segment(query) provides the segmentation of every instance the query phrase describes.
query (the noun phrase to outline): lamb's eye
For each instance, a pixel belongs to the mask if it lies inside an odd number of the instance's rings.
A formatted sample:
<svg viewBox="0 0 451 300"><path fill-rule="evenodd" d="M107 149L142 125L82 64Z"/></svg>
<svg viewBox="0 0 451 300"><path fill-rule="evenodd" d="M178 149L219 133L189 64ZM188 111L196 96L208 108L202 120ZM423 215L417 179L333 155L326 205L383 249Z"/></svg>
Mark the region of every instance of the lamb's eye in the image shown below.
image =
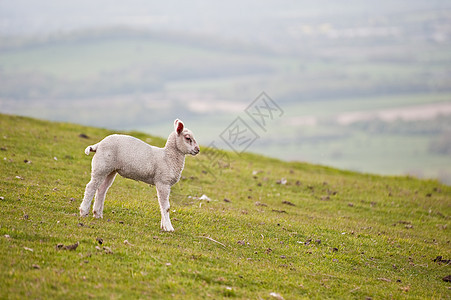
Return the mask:
<svg viewBox="0 0 451 300"><path fill-rule="evenodd" d="M187 136L185 137L186 141L191 142L191 138Z"/></svg>

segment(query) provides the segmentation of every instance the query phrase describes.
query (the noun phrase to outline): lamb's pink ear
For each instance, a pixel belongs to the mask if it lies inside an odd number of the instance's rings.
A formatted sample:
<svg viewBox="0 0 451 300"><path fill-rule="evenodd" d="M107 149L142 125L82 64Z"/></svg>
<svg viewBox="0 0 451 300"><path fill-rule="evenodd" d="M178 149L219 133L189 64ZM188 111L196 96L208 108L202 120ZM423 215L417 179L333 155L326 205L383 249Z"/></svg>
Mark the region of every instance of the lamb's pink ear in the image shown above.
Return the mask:
<svg viewBox="0 0 451 300"><path fill-rule="evenodd" d="M178 119L176 119L174 123L174 127L176 132L178 133L176 134L180 134L183 130L184 129L184 125L182 121Z"/></svg>

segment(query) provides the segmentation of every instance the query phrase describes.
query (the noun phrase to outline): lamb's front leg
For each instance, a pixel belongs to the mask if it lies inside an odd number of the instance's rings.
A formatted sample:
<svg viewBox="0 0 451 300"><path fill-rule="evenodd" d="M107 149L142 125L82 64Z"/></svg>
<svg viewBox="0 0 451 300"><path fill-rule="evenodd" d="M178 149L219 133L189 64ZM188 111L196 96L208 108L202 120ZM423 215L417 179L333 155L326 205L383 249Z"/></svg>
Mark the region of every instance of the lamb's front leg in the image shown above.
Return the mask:
<svg viewBox="0 0 451 300"><path fill-rule="evenodd" d="M156 184L157 194L161 212L162 217L161 222L161 229L164 231L174 231L174 229L171 223L169 216L170 205L169 202L170 189L171 189L170 185L162 184Z"/></svg>

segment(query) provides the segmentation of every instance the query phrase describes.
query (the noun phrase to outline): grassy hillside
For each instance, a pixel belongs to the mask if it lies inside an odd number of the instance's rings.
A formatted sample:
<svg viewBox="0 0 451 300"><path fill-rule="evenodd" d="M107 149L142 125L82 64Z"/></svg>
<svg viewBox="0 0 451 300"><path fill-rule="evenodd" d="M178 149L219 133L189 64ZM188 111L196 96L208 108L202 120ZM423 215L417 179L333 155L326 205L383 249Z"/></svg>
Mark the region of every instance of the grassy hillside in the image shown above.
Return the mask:
<svg viewBox="0 0 451 300"><path fill-rule="evenodd" d="M82 153L85 147L98 141L112 132L107 130L62 123L54 123L0 114L0 287L0 298L78 298L112 299L149 298L184 299L225 297L251 299L371 298L375 299L400 298L447 298L451 297L450 284L441 279L451 273L450 265L440 260L432 261L439 255L444 260L451 259L450 233L451 188L432 181L423 181L408 177L384 177L348 172L306 164L285 162L250 154L237 155L226 152L228 163L215 164L214 156L203 153L196 157L187 157L182 179L173 189L171 196L173 233L162 233L159 228L160 216L155 190L142 183L118 177L107 196L103 219L79 218L78 211L85 185L89 180L91 158ZM165 140L132 131L130 134L161 147ZM64 247L78 242L79 246L73 251ZM206 194L212 201L196 199ZM287 180L286 184L279 183L282 178Z"/></svg>

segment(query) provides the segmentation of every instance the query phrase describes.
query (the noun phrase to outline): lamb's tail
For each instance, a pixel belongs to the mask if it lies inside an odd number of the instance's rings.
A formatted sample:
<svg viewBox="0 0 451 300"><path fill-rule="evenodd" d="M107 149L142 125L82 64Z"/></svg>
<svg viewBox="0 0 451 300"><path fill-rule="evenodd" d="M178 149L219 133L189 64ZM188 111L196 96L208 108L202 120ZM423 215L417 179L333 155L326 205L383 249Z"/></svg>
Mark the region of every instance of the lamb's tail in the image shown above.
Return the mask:
<svg viewBox="0 0 451 300"><path fill-rule="evenodd" d="M93 145L89 146L85 149L85 154L88 155L91 153L89 152L96 152L98 147L98 144Z"/></svg>

